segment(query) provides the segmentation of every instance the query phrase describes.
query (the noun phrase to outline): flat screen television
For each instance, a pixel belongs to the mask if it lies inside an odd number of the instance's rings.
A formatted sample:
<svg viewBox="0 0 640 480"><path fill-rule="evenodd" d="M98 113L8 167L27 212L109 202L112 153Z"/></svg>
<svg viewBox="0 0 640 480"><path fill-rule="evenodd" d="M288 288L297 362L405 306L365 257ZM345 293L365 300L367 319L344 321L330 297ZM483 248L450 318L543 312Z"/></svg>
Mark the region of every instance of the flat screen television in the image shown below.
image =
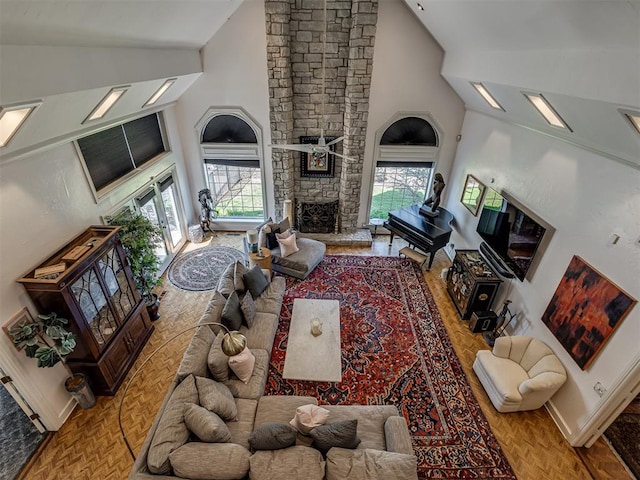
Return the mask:
<svg viewBox="0 0 640 480"><path fill-rule="evenodd" d="M533 214L526 212L512 201L493 189L487 187L477 227L477 231L486 244L516 277L522 281L530 270L540 246L550 227L539 220L533 218Z"/></svg>

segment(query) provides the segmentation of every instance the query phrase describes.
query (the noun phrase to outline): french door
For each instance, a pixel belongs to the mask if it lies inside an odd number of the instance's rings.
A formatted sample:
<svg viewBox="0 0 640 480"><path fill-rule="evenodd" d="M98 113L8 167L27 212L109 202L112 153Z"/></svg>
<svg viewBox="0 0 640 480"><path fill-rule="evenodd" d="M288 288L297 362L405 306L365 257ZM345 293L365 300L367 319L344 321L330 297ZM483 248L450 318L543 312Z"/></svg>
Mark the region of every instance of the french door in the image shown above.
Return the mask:
<svg viewBox="0 0 640 480"><path fill-rule="evenodd" d="M136 207L140 213L162 229L162 240L156 244L155 252L160 262L160 272L164 271L185 242L185 224L178 191L172 174L159 181L152 183L147 191L135 199Z"/></svg>

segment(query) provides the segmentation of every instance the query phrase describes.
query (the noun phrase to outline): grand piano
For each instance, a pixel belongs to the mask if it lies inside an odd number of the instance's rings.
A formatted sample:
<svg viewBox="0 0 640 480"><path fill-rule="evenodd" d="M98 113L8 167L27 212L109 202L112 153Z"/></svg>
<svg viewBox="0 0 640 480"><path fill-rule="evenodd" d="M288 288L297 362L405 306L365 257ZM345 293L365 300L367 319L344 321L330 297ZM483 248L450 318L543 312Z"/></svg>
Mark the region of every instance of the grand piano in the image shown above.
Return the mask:
<svg viewBox="0 0 640 480"><path fill-rule="evenodd" d="M451 223L453 219L453 215L442 207L437 208L438 216L428 216L432 208L419 205L412 205L388 213L388 220L383 224L391 233L389 245L393 242L394 235L398 235L414 246L430 255L428 269L430 269L436 252L447 244L452 232Z"/></svg>

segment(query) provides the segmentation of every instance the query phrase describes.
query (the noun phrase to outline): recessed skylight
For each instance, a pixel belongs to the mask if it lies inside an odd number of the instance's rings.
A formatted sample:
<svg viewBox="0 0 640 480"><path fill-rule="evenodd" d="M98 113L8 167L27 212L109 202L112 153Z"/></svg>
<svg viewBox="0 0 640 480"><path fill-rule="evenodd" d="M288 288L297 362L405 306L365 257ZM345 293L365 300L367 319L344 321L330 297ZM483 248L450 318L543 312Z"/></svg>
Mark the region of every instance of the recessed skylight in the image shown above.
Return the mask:
<svg viewBox="0 0 640 480"><path fill-rule="evenodd" d="M116 87L111 90L102 100L83 122L84 123L86 122L103 118L106 114L122 96L127 90L130 86L125 86L121 87Z"/></svg>
<svg viewBox="0 0 640 480"><path fill-rule="evenodd" d="M476 82L471 82L472 85L484 99L492 108L500 110L505 111L502 107L489 92L482 83Z"/></svg>
<svg viewBox="0 0 640 480"><path fill-rule="evenodd" d="M5 147L17 132L34 110L40 106L42 102L37 102L37 103L0 107L0 147Z"/></svg>
<svg viewBox="0 0 640 480"><path fill-rule="evenodd" d="M177 79L173 78L165 81L160 87L143 106L143 108L151 105L155 104L162 95L174 84Z"/></svg>
<svg viewBox="0 0 640 480"><path fill-rule="evenodd" d="M522 92L525 96L550 125L559 128L565 129L572 131L570 127L566 123L555 110L542 94L528 93Z"/></svg>
<svg viewBox="0 0 640 480"><path fill-rule="evenodd" d="M629 110L619 109L620 113L628 120L630 124L639 135L640 133L640 112L633 111Z"/></svg>

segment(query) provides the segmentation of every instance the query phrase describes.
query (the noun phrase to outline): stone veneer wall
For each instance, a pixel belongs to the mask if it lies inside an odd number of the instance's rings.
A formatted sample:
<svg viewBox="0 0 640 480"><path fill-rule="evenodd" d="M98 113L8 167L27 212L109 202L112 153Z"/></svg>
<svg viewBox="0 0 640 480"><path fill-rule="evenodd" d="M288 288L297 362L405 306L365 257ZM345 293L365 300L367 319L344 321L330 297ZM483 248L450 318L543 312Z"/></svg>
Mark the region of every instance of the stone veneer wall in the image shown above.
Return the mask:
<svg viewBox="0 0 640 480"><path fill-rule="evenodd" d="M357 228L357 224L368 109L378 5L378 0L348 0L344 1L329 1L327 5L327 35L325 59L325 136L345 136L344 142L336 149L355 160L351 161L335 157L335 169L333 178L301 178L300 173L299 153L273 149L272 154L276 211L279 217L284 199L320 202L340 199L341 230L346 232ZM269 70L270 116L273 143L299 143L299 136L320 135L322 102L322 39L324 23L323 0L266 0L267 61Z"/></svg>

